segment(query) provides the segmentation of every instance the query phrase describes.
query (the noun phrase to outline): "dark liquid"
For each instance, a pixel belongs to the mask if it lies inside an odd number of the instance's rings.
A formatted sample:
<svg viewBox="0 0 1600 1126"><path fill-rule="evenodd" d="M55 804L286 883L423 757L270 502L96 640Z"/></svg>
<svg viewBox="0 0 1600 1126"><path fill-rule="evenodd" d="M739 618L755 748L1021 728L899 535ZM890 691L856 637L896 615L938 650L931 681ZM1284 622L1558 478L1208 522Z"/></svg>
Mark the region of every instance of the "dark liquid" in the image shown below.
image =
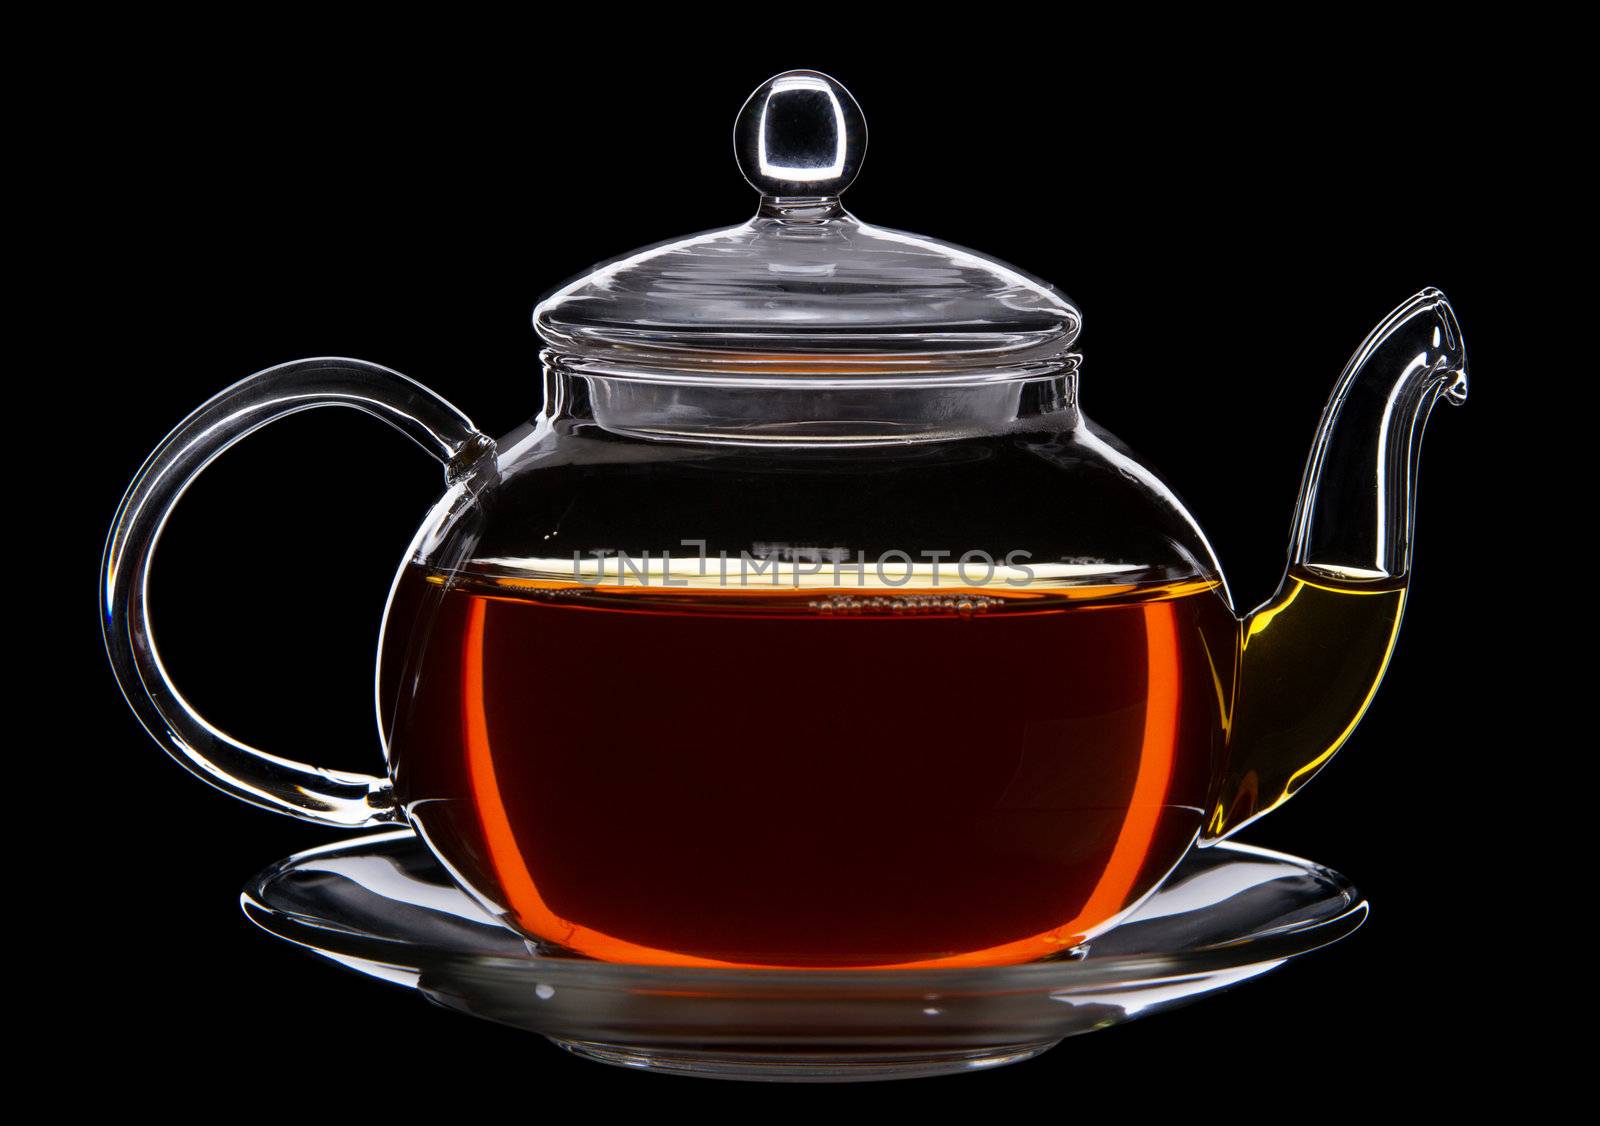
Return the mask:
<svg viewBox="0 0 1600 1126"><path fill-rule="evenodd" d="M397 589L385 644L383 683L398 791L413 822L462 878L527 934L592 957L632 962L826 967L928 963L976 965L1027 961L1066 950L1144 895L1178 861L1200 827L1232 685L1237 626L1212 584L1025 590L840 592L634 589L434 575L412 566Z"/></svg>

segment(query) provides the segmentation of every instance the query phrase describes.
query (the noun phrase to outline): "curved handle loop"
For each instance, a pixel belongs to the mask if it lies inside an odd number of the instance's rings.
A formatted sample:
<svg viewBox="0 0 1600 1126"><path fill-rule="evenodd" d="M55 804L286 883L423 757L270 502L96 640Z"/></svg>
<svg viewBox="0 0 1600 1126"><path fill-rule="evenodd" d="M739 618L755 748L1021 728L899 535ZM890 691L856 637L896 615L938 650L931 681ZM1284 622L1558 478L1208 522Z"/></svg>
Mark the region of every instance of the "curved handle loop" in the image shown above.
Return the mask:
<svg viewBox="0 0 1600 1126"><path fill-rule="evenodd" d="M148 600L149 569L153 553L172 510L191 482L213 459L260 426L299 411L324 406L348 406L373 415L407 435L444 464L448 483L464 480L495 447L458 409L416 382L379 365L340 357L299 360L262 371L227 388L194 411L164 439L136 474L118 510L106 546L101 579L102 625L109 659L122 692L145 728L179 763L209 783L251 804L316 822L355 827L402 820L386 777L328 770L258 750L213 727L189 705L166 674L152 634Z"/></svg>

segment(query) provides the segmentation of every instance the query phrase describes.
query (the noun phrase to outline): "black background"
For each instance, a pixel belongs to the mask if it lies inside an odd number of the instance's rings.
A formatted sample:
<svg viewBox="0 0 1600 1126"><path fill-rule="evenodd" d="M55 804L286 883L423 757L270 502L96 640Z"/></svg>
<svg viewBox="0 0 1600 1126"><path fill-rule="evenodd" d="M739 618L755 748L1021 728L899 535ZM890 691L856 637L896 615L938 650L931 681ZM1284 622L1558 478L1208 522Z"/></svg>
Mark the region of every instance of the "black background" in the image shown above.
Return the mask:
<svg viewBox="0 0 1600 1126"><path fill-rule="evenodd" d="M1523 905L1490 900L1484 888L1517 886L1485 842L1525 793L1519 714L1503 684L1512 609L1484 606L1511 508L1507 420L1528 383L1511 297L1536 283L1522 256L1537 224L1569 221L1542 167L1542 124L1560 97L1483 65L1488 46L1444 43L1436 30L1394 28L1321 57L1314 28L1251 47L1239 28L1175 28L1161 41L1001 24L942 42L841 51L832 36L746 32L718 50L681 29L624 55L596 27L590 49L528 44L495 28L409 41L299 27L273 50L246 54L247 32L194 52L153 31L121 60L83 69L92 98L64 190L74 212L65 343L90 374L59 389L81 478L69 504L67 576L47 594L82 675L69 698L67 750L91 754L96 815L76 824L60 861L77 969L54 1004L62 1033L118 1046L96 1065L130 1076L181 1057L183 1073L231 1076L254 1097L306 1107L401 1102L417 1090L512 1110L557 1095L750 1110L932 1100L950 1108L1044 1094L1094 1114L1126 1107L1251 1114L1250 1107L1336 1106L1373 1081L1489 1084L1503 1073L1475 1062L1511 1050L1528 1003L1483 981L1486 961ZM1241 606L1255 605L1276 585L1303 461L1323 400L1352 348L1390 308L1426 284L1449 293L1465 332L1473 379L1470 403L1434 413L1424 458L1412 603L1383 691L1344 752L1296 802L1243 835L1345 871L1374 902L1372 920L1353 939L1200 1005L1073 1041L1021 1067L923 1083L796 1091L669 1079L584 1064L534 1037L434 1009L412 994L347 974L256 932L237 912L236 889L261 866L337 834L244 807L199 784L162 755L123 707L102 657L91 595L101 541L123 487L161 434L213 392L256 369L308 354L350 354L399 368L455 402L488 434L503 433L538 409L537 347L527 316L540 296L597 260L673 235L742 221L756 202L734 169L727 133L743 96L770 73L801 65L834 72L865 107L872 150L847 204L860 218L973 246L1057 283L1085 310L1083 405L1175 486L1211 536ZM300 414L252 438L211 468L180 505L160 550L154 597L164 656L189 698L223 729L275 752L336 767L377 769L370 678L379 615L393 567L441 483L435 465L379 423L344 411Z"/></svg>

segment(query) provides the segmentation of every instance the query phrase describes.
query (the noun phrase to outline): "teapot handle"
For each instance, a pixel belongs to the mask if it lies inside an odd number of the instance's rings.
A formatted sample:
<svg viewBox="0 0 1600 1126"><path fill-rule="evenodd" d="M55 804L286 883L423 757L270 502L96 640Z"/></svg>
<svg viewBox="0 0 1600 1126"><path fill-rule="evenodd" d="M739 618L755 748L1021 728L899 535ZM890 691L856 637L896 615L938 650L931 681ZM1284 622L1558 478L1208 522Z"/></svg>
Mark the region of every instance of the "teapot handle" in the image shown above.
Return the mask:
<svg viewBox="0 0 1600 1126"><path fill-rule="evenodd" d="M404 820L384 776L329 770L261 751L227 735L195 711L169 679L152 634L148 595L149 564L170 513L191 482L218 455L261 426L299 411L324 406L352 407L379 418L412 439L444 464L450 484L469 478L495 447L459 410L417 382L379 365L341 357L299 360L261 371L222 391L192 413L163 440L138 471L120 505L106 545L101 579L102 625L108 655L121 691L145 728L184 767L211 784L251 804L320 823L357 827Z"/></svg>

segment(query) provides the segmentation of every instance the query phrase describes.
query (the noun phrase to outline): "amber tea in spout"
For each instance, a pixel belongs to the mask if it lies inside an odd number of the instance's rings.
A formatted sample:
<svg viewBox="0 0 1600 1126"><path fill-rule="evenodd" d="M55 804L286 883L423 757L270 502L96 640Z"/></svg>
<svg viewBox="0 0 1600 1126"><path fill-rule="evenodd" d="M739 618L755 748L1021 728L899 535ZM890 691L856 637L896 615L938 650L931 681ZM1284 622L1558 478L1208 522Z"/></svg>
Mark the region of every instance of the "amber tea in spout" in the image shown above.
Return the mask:
<svg viewBox="0 0 1600 1126"><path fill-rule="evenodd" d="M389 721L398 790L410 818L454 870L522 931L583 955L641 963L811 967L1003 964L1063 953L1143 897L1181 857L1200 830L1231 688L1238 625L1211 581L1067 587L843 591L594 587L501 575L448 574L409 567L396 590L383 691L404 710Z"/></svg>
<svg viewBox="0 0 1600 1126"><path fill-rule="evenodd" d="M1406 578L1310 564L1291 566L1276 594L1247 618L1243 628L1239 684L1230 731L1227 769L1207 825L1208 837L1230 833L1284 801L1321 768L1357 726L1376 692L1397 640L1407 587Z"/></svg>

